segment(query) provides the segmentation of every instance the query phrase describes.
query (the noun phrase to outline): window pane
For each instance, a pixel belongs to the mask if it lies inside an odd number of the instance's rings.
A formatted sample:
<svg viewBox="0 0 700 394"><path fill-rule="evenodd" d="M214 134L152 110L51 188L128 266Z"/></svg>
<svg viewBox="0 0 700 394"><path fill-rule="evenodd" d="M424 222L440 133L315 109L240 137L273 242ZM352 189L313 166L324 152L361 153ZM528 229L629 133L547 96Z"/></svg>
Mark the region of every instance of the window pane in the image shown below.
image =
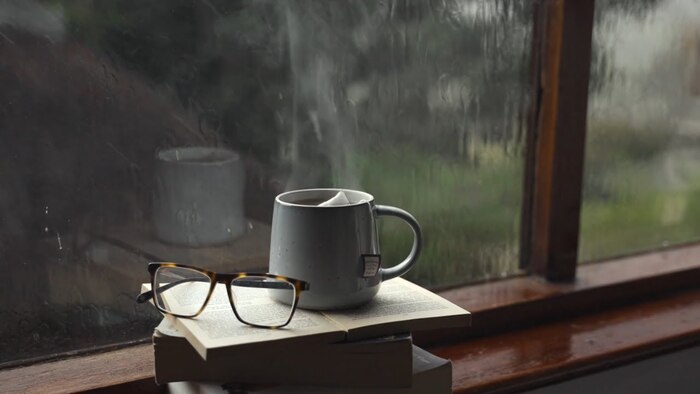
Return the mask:
<svg viewBox="0 0 700 394"><path fill-rule="evenodd" d="M0 297L0 362L148 337L159 317L152 306L133 303L141 283L148 281L146 261L173 261L221 271L267 270L273 197L286 190L314 187L356 188L374 194L378 203L401 207L415 215L425 231L424 253L408 278L428 286L445 286L517 273L522 157L532 15L530 1L272 1L177 0L154 2L123 0L106 2L39 0L0 2L0 251ZM410 252L410 230L396 219L380 219L381 260L391 266Z"/></svg>
<svg viewBox="0 0 700 394"><path fill-rule="evenodd" d="M694 0L626 1L601 0L596 2L592 75L590 90L580 251L580 260L584 261L625 254L697 240L700 236L700 27L700 3Z"/></svg>

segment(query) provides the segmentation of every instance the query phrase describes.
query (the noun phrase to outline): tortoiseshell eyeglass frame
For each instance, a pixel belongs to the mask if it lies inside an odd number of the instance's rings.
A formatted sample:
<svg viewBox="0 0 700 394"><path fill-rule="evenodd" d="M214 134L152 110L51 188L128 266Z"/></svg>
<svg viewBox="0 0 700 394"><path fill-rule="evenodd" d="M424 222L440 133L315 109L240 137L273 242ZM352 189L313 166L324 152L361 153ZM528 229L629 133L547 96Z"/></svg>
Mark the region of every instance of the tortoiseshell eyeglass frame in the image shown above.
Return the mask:
<svg viewBox="0 0 700 394"><path fill-rule="evenodd" d="M296 310L301 292L310 289L309 283L304 281L283 276L266 273L249 273L245 272L233 273L218 273L197 267L169 262L152 262L148 264L148 270L151 276L151 290L142 293L138 295L136 301L139 303L144 303L154 298L155 280L157 272L159 268L181 268L193 270L203 274L210 279L210 287L204 303L196 313L191 315L186 315L176 314L165 310L160 306L158 302L153 302L157 309L162 313L182 318L193 318L199 316L205 309L218 282L225 285L231 307L237 319L243 323L254 327L275 329L284 327L290 322ZM233 280L246 277L264 277L286 282L294 286L294 299L291 312L287 321L282 324L273 326L267 325L261 325L248 322L241 318L236 309L231 289ZM164 286L168 288L180 283L182 281L177 281Z"/></svg>

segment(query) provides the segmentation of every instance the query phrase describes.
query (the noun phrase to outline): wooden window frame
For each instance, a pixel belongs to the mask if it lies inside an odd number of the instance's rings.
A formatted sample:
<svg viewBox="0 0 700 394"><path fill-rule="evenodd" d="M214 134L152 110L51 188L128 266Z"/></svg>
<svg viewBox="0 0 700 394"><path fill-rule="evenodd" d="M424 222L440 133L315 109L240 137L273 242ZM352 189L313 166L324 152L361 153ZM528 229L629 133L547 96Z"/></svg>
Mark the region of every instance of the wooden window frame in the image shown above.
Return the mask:
<svg viewBox="0 0 700 394"><path fill-rule="evenodd" d="M473 312L473 326L467 330L448 330L416 334L416 343L423 345L461 341L469 337L481 337L557 319L569 317L652 298L667 293L696 286L700 281L700 243L661 250L579 266L577 259L592 33L594 0L535 0L531 77L533 85L526 143L521 242L521 265L529 275L440 291L444 297ZM117 392L123 388L150 393L160 390L153 383L152 346L142 345L84 355L7 370L0 370L0 386L37 391L81 391L98 389Z"/></svg>
<svg viewBox="0 0 700 394"><path fill-rule="evenodd" d="M526 141L525 190L521 236L521 250L524 260L521 264L534 274L542 276L551 281L573 281L576 276L583 174L593 23L594 1L546 0L535 3L535 23L533 31L532 72L532 85L533 89L528 136Z"/></svg>

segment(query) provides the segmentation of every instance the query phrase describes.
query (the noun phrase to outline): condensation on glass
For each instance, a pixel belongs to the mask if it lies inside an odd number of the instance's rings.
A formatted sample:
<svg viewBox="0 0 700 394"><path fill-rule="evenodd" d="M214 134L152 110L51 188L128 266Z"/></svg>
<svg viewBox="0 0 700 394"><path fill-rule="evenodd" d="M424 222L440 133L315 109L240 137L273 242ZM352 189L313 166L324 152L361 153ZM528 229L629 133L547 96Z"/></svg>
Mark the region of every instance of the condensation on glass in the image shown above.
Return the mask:
<svg viewBox="0 0 700 394"><path fill-rule="evenodd" d="M146 261L171 261L205 267L219 272L266 270L274 195L287 190L310 187L354 187L374 194L378 202L395 205L414 213L425 230L424 254L408 278L428 286L444 286L507 275L517 271L523 137L532 17L529 1L220 1L177 0L156 2L27 0L0 2L0 269L0 363L65 351L148 337L160 317L150 305L135 305L134 298L147 278ZM410 250L411 230L390 218L382 223L380 239L384 262L396 262Z"/></svg>
<svg viewBox="0 0 700 394"><path fill-rule="evenodd" d="M587 139L579 260L586 261L627 254L697 240L700 236L700 2L693 0L635 1L625 2L602 0L596 2Z"/></svg>

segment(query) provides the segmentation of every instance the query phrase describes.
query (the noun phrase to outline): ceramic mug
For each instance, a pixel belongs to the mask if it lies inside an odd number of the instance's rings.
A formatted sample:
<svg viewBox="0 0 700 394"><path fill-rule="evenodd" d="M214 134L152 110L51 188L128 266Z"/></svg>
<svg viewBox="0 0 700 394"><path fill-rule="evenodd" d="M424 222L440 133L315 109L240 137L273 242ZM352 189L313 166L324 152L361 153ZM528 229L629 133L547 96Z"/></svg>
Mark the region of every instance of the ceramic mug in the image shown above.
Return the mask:
<svg viewBox="0 0 700 394"><path fill-rule="evenodd" d="M246 220L244 215L243 196L245 180L245 172L241 157L235 152L224 148L204 147L184 147L158 151L156 155L155 180L155 191L153 205L153 226L156 237L167 243L192 247L198 247L226 243L245 233Z"/></svg>
<svg viewBox="0 0 700 394"><path fill-rule="evenodd" d="M421 229L415 218L407 212L398 208L375 204L373 196L365 192L345 189L308 189L291 191L278 195L275 199L272 222L269 271L274 274L287 276L310 282L310 289L301 295L299 307L308 309L327 310L355 307L370 301L378 292L381 282L405 274L416 262L421 249ZM408 256L401 263L389 268L382 268L376 220L378 216L396 216L407 222L413 231L413 246ZM318 206L336 196L341 190L349 200L340 205Z"/></svg>

